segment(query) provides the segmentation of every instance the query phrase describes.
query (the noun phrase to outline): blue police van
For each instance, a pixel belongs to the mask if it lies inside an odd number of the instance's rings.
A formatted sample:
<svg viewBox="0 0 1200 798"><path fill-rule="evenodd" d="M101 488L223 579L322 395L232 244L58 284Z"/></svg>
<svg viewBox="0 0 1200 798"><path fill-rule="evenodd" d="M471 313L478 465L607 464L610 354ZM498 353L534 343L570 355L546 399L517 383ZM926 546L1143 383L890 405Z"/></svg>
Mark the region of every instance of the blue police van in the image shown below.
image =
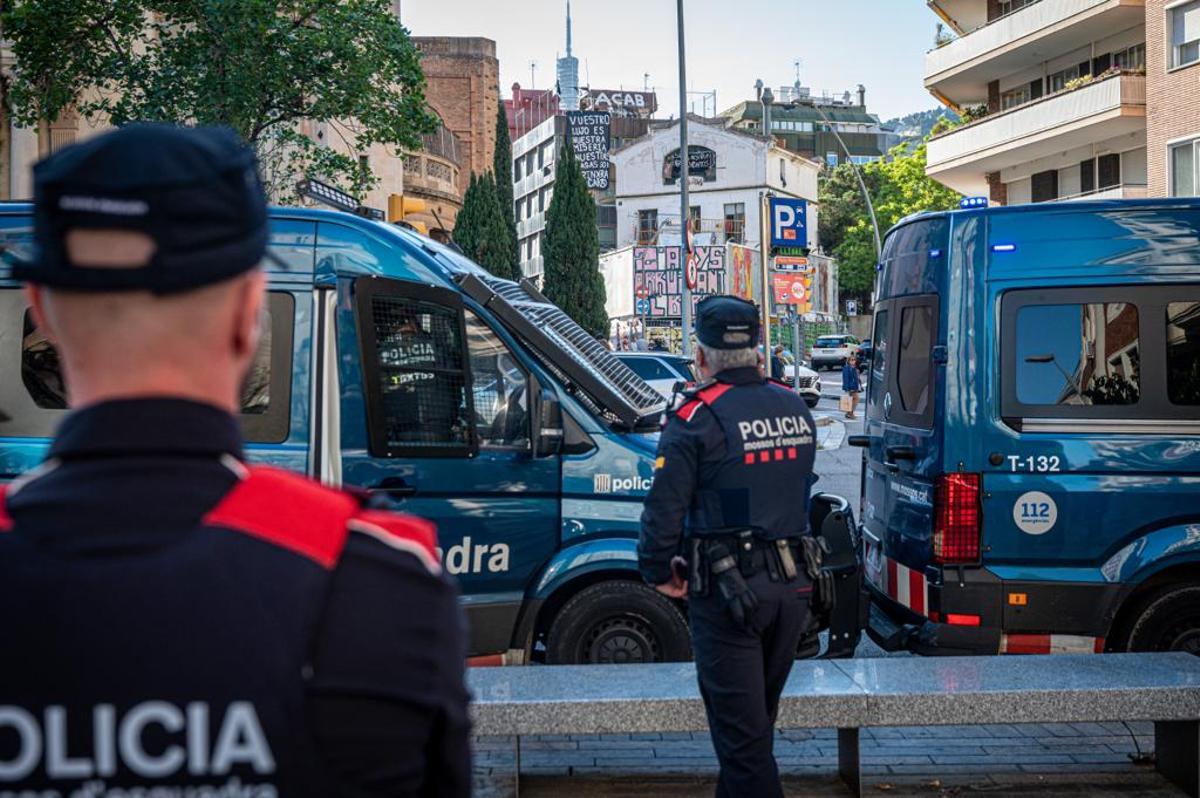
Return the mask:
<svg viewBox="0 0 1200 798"><path fill-rule="evenodd" d="M1059 203L923 214L903 220L886 237L879 270L864 433L850 441L866 448L861 533L865 574L871 597L869 634L881 647L930 654L1036 653L1165 650L1200 651L1200 200Z"/></svg>
<svg viewBox="0 0 1200 798"><path fill-rule="evenodd" d="M249 458L312 475L331 485L352 485L387 494L404 510L437 522L444 568L459 580L470 625L470 652L479 664L520 664L536 658L559 663L681 660L690 657L686 620L677 605L644 585L637 573L635 547L643 498L651 482L663 398L530 285L498 280L454 251L400 227L334 211L277 209L272 211L271 247L286 267L270 267L267 335L244 391L241 417ZM0 265L0 481L10 480L40 462L66 407L56 353L32 323L23 294ZM17 250L30 245L31 206L0 204L0 246Z"/></svg>

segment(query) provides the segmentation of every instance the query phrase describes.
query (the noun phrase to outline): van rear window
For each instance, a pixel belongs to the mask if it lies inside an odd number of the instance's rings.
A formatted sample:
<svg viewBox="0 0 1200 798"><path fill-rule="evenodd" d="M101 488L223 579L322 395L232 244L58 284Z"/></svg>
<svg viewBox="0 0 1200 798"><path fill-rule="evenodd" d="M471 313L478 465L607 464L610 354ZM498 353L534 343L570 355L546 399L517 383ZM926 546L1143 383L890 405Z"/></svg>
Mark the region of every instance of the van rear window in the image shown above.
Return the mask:
<svg viewBox="0 0 1200 798"><path fill-rule="evenodd" d="M1021 308L1017 315L1017 340L1016 385L1018 401L1027 405L1130 405L1138 403L1141 391L1138 309L1130 303L1088 303L1028 306Z"/></svg>
<svg viewBox="0 0 1200 798"><path fill-rule="evenodd" d="M1200 301L1188 302L1173 302L1167 305L1167 382L1169 400L1175 405L1200 406Z"/></svg>
<svg viewBox="0 0 1200 798"><path fill-rule="evenodd" d="M932 308L926 304L903 308L901 319L897 381L902 407L909 413L924 415L929 408L932 383L930 378L934 320Z"/></svg>
<svg viewBox="0 0 1200 798"><path fill-rule="evenodd" d="M839 337L820 337L815 342L814 346L820 348L837 348L842 347L847 339Z"/></svg>

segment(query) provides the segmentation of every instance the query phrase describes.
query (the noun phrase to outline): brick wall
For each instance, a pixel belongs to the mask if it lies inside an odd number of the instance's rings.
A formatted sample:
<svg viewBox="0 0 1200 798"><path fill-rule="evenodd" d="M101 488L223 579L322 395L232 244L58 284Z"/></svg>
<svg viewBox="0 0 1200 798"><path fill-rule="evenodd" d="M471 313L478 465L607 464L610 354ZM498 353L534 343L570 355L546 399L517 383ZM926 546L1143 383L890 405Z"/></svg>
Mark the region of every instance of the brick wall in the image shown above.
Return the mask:
<svg viewBox="0 0 1200 798"><path fill-rule="evenodd" d="M460 190L465 192L472 172L481 173L492 169L495 144L495 128L499 104L499 73L495 42L486 38L442 37L413 37L422 54L421 64L427 79L426 97L428 104L442 119L445 125L459 139L461 160L459 178Z"/></svg>
<svg viewBox="0 0 1200 798"><path fill-rule="evenodd" d="M984 175L989 187L989 199L993 204L1002 205L1008 205L1007 185L1002 181L1000 172L991 172Z"/></svg>
<svg viewBox="0 0 1200 798"><path fill-rule="evenodd" d="M1147 116L1148 194L1152 197L1163 197L1168 193L1169 167L1167 153L1167 142L1189 136L1200 136L1200 63L1168 72L1169 58L1165 7L1169 0L1146 0Z"/></svg>

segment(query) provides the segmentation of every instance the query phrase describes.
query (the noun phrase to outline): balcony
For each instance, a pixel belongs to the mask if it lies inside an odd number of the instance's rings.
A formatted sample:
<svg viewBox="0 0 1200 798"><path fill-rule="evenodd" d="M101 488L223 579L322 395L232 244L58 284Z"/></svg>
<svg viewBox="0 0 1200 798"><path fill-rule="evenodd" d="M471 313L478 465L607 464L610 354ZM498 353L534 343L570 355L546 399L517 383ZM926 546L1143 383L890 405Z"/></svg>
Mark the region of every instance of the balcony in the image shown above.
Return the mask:
<svg viewBox="0 0 1200 798"><path fill-rule="evenodd" d="M1064 151L1142 130L1145 126L1145 77L1134 73L1114 73L1072 89L1059 92L1030 103L980 119L934 138L928 143L927 175L964 194L987 194L984 175Z"/></svg>
<svg viewBox="0 0 1200 798"><path fill-rule="evenodd" d="M1058 201L1082 201L1116 199L1145 199L1148 195L1148 186L1144 183L1127 183L1122 185L1111 187L1065 197L1060 197Z"/></svg>
<svg viewBox="0 0 1200 798"><path fill-rule="evenodd" d="M537 212L528 218L517 221L517 233L518 239L523 239L536 232L545 228L545 212Z"/></svg>
<svg viewBox="0 0 1200 798"><path fill-rule="evenodd" d="M987 101L987 85L990 80L1028 68L1077 49L1121 31L1145 24L1145 0L1042 0L983 25L929 52L925 64L925 85L928 90L959 105L975 104Z"/></svg>

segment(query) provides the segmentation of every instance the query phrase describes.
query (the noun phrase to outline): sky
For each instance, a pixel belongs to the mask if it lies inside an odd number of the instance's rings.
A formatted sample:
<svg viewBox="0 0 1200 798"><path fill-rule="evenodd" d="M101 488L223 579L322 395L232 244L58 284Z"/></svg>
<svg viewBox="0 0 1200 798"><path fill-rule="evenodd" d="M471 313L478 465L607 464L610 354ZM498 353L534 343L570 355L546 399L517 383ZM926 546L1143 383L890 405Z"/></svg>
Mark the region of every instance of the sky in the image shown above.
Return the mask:
<svg viewBox="0 0 1200 798"><path fill-rule="evenodd" d="M818 93L826 89L839 95L861 83L867 87L867 107L883 120L939 106L922 86L923 56L932 45L937 18L922 0L684 0L689 92L716 92L717 112L753 97L756 78L777 89L796 81L795 60L800 59L800 80ZM658 96L661 117L676 114L679 109L676 4L671 0L572 0L573 53L580 61L580 83L596 88L642 90L646 72ZM553 86L556 57L565 51L565 0L401 0L402 21L415 36L482 36L497 41L502 96L509 98L514 81L529 88L532 60L534 88ZM690 110L701 113L701 99L692 96Z"/></svg>

